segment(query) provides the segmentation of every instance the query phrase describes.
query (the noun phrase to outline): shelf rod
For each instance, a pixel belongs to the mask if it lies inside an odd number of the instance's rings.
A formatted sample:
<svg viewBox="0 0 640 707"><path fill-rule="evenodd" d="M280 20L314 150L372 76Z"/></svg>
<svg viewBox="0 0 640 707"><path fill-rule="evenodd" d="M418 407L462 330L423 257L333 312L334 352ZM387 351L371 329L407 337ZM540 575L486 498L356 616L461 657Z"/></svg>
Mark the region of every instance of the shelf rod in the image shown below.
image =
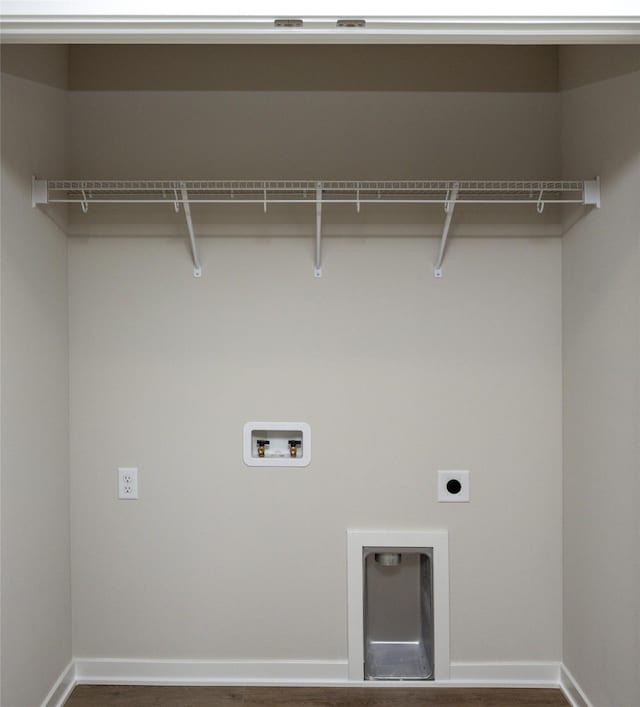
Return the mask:
<svg viewBox="0 0 640 707"><path fill-rule="evenodd" d="M319 278L322 276L322 207L323 191L322 182L318 182L316 185L316 197L315 201L316 205L316 224L314 269L313 271L314 277Z"/></svg>
<svg viewBox="0 0 640 707"><path fill-rule="evenodd" d="M181 186L182 201L189 235L193 264L193 276L199 278L202 274L202 270L197 251L195 236L192 220L189 200L186 186L183 182Z"/></svg>
<svg viewBox="0 0 640 707"><path fill-rule="evenodd" d="M582 192L585 184L595 186L597 182L596 178L589 180L466 180L344 181L335 181L321 180L325 191L369 192L385 191L408 192L437 192L446 191L451 188L453 182L458 182L460 193L467 191L516 192L544 189L544 191L569 191ZM190 193L201 191L226 191L263 193L265 189L270 192L313 191L318 181L306 181L284 180L277 181L227 180L135 180L68 180L52 179L47 181L50 190L77 190L84 188L93 192L100 191L170 191L184 184Z"/></svg>
<svg viewBox="0 0 640 707"><path fill-rule="evenodd" d="M446 197L434 199L387 199L383 197L378 199L337 199L327 198L323 194L322 205L336 205L389 204L404 205L408 204L423 205L445 205L449 201ZM456 205L529 205L536 206L540 201L537 197L530 199L471 199L457 198ZM87 203L96 205L103 204L112 204L151 205L173 203L167 199L159 199L98 198L87 198ZM191 198L190 202L194 204L213 205L217 204L252 205L265 205L264 198L250 199L237 198L233 199L213 199ZM307 205L316 203L316 199L268 199L266 203L276 205ZM555 204L580 205L589 204L596 206L596 202L586 201L582 198L570 199L560 199L544 198L544 205ZM36 202L36 204L82 204L83 198L63 198L47 197L45 201Z"/></svg>
<svg viewBox="0 0 640 707"><path fill-rule="evenodd" d="M438 278L442 278L442 265L444 257L448 235L455 207L458 194L459 184L454 182L451 190L447 197L445 204L445 210L446 214L438 256L434 268L434 277Z"/></svg>

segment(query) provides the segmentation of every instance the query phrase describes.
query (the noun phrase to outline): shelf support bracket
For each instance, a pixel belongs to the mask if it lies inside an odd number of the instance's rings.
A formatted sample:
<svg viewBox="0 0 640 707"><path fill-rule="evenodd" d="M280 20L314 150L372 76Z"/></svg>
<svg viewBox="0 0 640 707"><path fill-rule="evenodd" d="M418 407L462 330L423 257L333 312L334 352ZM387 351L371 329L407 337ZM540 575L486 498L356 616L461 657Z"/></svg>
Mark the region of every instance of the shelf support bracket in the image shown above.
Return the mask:
<svg viewBox="0 0 640 707"><path fill-rule="evenodd" d="M458 194L459 186L459 182L454 182L449 192L448 192L444 206L446 216L443 228L438 256L434 268L434 277L438 278L442 278L442 265L444 258L449 230L455 207Z"/></svg>
<svg viewBox="0 0 640 707"><path fill-rule="evenodd" d="M321 181L316 184L316 223L315 246L314 271L313 269L314 277L319 278L322 276L322 200L323 186Z"/></svg>
<svg viewBox="0 0 640 707"><path fill-rule="evenodd" d="M201 277L202 271L197 251L194 231L191 214L189 199L185 183L181 183L181 187L182 201L189 235L193 265L193 276L198 278Z"/></svg>
<svg viewBox="0 0 640 707"><path fill-rule="evenodd" d="M35 207L40 204L48 204L48 184L47 180L39 179L32 175L32 207Z"/></svg>
<svg viewBox="0 0 640 707"><path fill-rule="evenodd" d="M601 178L597 177L594 179L585 181L583 188L583 201L585 205L591 205L596 207L594 208L601 208L600 179Z"/></svg>

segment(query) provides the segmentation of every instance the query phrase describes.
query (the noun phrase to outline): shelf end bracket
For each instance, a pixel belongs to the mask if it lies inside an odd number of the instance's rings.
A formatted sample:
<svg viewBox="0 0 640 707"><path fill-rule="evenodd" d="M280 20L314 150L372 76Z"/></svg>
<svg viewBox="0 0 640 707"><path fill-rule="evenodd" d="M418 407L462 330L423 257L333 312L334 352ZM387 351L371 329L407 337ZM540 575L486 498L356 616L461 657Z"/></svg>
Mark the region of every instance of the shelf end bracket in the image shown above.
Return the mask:
<svg viewBox="0 0 640 707"><path fill-rule="evenodd" d="M600 178L598 177L592 180L585 180L583 188L583 203L586 205L592 205L597 208L601 208Z"/></svg>
<svg viewBox="0 0 640 707"><path fill-rule="evenodd" d="M48 184L47 180L39 179L35 176L32 176L32 207L35 207L40 204L48 204Z"/></svg>
<svg viewBox="0 0 640 707"><path fill-rule="evenodd" d="M447 195L444 207L446 215L442 233L440 246L437 259L434 268L434 278L442 278L442 265L444 258L449 231L455 207L459 189L459 182L454 182Z"/></svg>

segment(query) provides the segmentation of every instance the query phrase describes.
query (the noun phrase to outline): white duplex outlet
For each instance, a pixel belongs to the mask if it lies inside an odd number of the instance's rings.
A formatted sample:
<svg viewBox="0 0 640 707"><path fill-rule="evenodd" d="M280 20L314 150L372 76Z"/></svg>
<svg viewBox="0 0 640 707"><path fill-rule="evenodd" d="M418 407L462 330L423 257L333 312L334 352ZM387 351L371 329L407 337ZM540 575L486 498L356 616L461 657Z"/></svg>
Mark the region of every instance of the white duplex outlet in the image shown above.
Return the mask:
<svg viewBox="0 0 640 707"><path fill-rule="evenodd" d="M118 468L118 499L123 500L138 500L138 468Z"/></svg>

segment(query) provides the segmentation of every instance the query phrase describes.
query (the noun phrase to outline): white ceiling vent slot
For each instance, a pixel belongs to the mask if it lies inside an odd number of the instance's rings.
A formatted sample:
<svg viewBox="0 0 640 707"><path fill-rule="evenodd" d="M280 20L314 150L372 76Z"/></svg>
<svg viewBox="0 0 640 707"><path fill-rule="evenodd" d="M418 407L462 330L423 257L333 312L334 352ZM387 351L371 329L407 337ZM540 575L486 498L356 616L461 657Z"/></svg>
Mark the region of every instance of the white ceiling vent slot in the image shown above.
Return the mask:
<svg viewBox="0 0 640 707"><path fill-rule="evenodd" d="M298 18L280 18L274 20L274 26L277 28L302 28L304 24L303 20Z"/></svg>
<svg viewBox="0 0 640 707"><path fill-rule="evenodd" d="M362 28L366 27L366 20L362 19L350 18L343 19L338 19L335 25L339 28L353 29Z"/></svg>

